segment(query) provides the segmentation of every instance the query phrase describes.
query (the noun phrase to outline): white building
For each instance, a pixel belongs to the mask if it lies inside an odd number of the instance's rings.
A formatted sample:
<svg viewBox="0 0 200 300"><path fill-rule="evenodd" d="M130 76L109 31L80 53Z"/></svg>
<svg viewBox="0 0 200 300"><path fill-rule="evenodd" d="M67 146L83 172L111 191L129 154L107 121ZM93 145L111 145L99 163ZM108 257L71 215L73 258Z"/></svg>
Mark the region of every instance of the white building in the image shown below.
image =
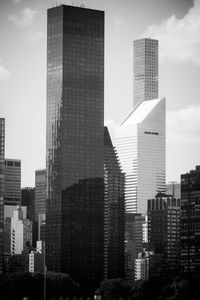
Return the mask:
<svg viewBox="0 0 200 300"><path fill-rule="evenodd" d="M147 214L147 200L155 197L158 192L165 192L165 158L166 154L165 137L165 98L160 99L157 99L140 102L117 130L116 135L116 146L123 171L126 173L125 178L125 190L126 212Z"/></svg>
<svg viewBox="0 0 200 300"><path fill-rule="evenodd" d="M24 249L25 249L27 241L28 242L32 245L32 222L28 219L26 219L26 216L24 212L20 206L16 206L16 210L14 210L13 215L11 218L11 254L21 254Z"/></svg>

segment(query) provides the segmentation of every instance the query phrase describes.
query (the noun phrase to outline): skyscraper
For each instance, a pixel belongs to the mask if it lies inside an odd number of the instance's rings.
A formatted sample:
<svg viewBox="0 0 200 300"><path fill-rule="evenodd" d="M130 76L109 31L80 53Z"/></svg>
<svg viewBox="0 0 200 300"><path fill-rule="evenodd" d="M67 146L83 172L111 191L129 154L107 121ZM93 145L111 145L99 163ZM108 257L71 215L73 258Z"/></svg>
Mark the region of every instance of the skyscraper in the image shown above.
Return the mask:
<svg viewBox="0 0 200 300"><path fill-rule="evenodd" d="M144 38L134 41L134 83L133 108L142 101L156 99L159 97L158 74L158 40L147 38Z"/></svg>
<svg viewBox="0 0 200 300"><path fill-rule="evenodd" d="M4 239L4 171L5 165L4 167L5 151L5 120L4 118L0 118L0 274L3 270L3 265Z"/></svg>
<svg viewBox="0 0 200 300"><path fill-rule="evenodd" d="M46 170L44 169L40 170L36 170L35 173L35 215L35 222L38 222L38 215L41 214L45 214L46 212Z"/></svg>
<svg viewBox="0 0 200 300"><path fill-rule="evenodd" d="M48 270L67 272L89 292L93 293L103 278L104 226L104 124L104 12L85 8L61 5L48 10L47 39L47 133L46 137L47 183L46 239L46 260Z"/></svg>
<svg viewBox="0 0 200 300"><path fill-rule="evenodd" d="M181 212L180 217L181 249L181 270L182 274L186 274L199 273L200 269L200 215L200 166L197 166L195 170L192 170L188 173L181 175Z"/></svg>
<svg viewBox="0 0 200 300"><path fill-rule="evenodd" d="M124 261L125 259L124 254L125 246L124 242L125 228L125 216L124 193L124 175L121 170L118 158L114 147L113 146L109 133L108 128L104 126L104 197L105 201L104 222L104 279L113 278L124 277Z"/></svg>
<svg viewBox="0 0 200 300"><path fill-rule="evenodd" d="M5 179L4 198L4 204L7 205L20 205L21 203L21 160L11 159L5 159Z"/></svg>
<svg viewBox="0 0 200 300"><path fill-rule="evenodd" d="M173 271L174 274L179 274L180 266L180 203L180 199L175 198L170 195L160 193L153 199L148 199L148 238L149 246L154 250L156 254L163 254L165 261L167 269Z"/></svg>
<svg viewBox="0 0 200 300"><path fill-rule="evenodd" d="M147 200L154 197L159 192L165 192L165 98L161 98L142 102L134 108L132 112L122 124L116 133L116 144L123 171L125 174L125 190L126 212L133 213L138 213L147 214Z"/></svg>

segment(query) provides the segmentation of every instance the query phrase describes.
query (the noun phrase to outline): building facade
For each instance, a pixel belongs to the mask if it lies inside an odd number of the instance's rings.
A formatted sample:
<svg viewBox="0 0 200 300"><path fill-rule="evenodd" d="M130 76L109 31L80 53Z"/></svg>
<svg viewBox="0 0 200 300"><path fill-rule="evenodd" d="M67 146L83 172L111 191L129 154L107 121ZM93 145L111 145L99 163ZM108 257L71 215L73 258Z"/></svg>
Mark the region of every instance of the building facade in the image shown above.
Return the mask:
<svg viewBox="0 0 200 300"><path fill-rule="evenodd" d="M134 85L133 100L133 106L136 107L140 102L148 100L157 99L159 96L158 76L159 70L158 59L159 61L158 54L158 40L147 38L143 38L138 40L134 41L134 80L133 87Z"/></svg>
<svg viewBox="0 0 200 300"><path fill-rule="evenodd" d="M3 271L3 263L4 243L4 184L5 174L4 176L5 170L4 172L5 168L5 120L4 118L0 118L0 273L4 272Z"/></svg>
<svg viewBox="0 0 200 300"><path fill-rule="evenodd" d="M104 12L78 7L61 5L48 10L47 39L47 125L46 142L47 200L46 223L46 261L48 270L66 272L70 274L74 280L80 283L87 293L92 292L96 289L103 278L104 228L104 117Z"/></svg>
<svg viewBox="0 0 200 300"><path fill-rule="evenodd" d="M124 278L124 267L125 257L124 253L125 247L124 241L125 237L125 216L124 193L124 175L121 170L117 155L112 143L109 132L107 127L104 127L104 197L105 201L104 214L104 279L113 278Z"/></svg>
<svg viewBox="0 0 200 300"><path fill-rule="evenodd" d="M45 214L46 212L46 170L44 169L40 170L36 170L35 173L35 215L35 222L38 222L38 215L41 214Z"/></svg>
<svg viewBox="0 0 200 300"><path fill-rule="evenodd" d="M4 201L5 205L21 205L21 160L11 159L5 159L5 182Z"/></svg>
<svg viewBox="0 0 200 300"><path fill-rule="evenodd" d="M26 215L24 215L24 211L20 206L16 206L16 210L14 210L13 215L11 218L11 255L18 254L22 254L22 251L27 248L27 244L30 245L32 244L32 222L26 218Z"/></svg>
<svg viewBox="0 0 200 300"><path fill-rule="evenodd" d="M136 107L117 130L116 135L116 145L123 171L125 174L125 192L126 212L147 214L147 200L154 197L159 192L165 192L165 175L166 147L165 143L166 139L165 135L165 98L161 98L142 102Z"/></svg>
<svg viewBox="0 0 200 300"><path fill-rule="evenodd" d="M171 195L162 194L160 193L153 199L148 199L148 243L150 248L154 250L156 254L163 254L163 258L165 259L167 269L173 271L174 274L179 274L180 266L180 199L173 198Z"/></svg>
<svg viewBox="0 0 200 300"><path fill-rule="evenodd" d="M186 274L199 273L200 269L200 166L197 166L195 170L193 170L188 173L181 175L181 212L180 216L181 248L181 273Z"/></svg>

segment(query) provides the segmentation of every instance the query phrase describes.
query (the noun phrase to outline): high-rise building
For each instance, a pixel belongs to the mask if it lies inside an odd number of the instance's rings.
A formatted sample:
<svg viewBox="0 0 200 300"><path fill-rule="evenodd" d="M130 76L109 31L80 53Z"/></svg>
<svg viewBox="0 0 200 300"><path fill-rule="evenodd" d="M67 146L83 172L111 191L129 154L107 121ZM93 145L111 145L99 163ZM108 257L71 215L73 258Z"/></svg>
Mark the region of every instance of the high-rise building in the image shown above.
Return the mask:
<svg viewBox="0 0 200 300"><path fill-rule="evenodd" d="M138 40L134 41L134 88L133 106L135 106L142 101L156 99L159 97L158 76L159 69L158 60L158 40L147 38L143 38Z"/></svg>
<svg viewBox="0 0 200 300"><path fill-rule="evenodd" d="M104 94L104 12L80 7L61 5L48 10L47 39L47 123L46 144L47 200L46 223L46 261L48 270L68 272L75 281L79 282L85 291L93 293L103 278L104 230Z"/></svg>
<svg viewBox="0 0 200 300"><path fill-rule="evenodd" d="M126 213L125 216L126 221L125 240L126 245L125 260L125 278L128 282L132 283L134 280L134 273L135 259L137 259L139 253L142 251L143 247L143 226L145 222L145 217L140 214L128 213Z"/></svg>
<svg viewBox="0 0 200 300"><path fill-rule="evenodd" d="M124 277L124 254L125 246L124 242L125 232L125 216L124 193L124 175L121 170L117 155L112 143L109 133L108 128L104 126L104 197L105 201L104 224L104 279L113 278Z"/></svg>
<svg viewBox="0 0 200 300"><path fill-rule="evenodd" d="M27 244L32 244L32 222L26 218L26 214L25 216L24 211L20 206L16 206L16 210L14 210L13 215L11 218L11 253L12 255L17 254L22 254L22 251L26 248Z"/></svg>
<svg viewBox="0 0 200 300"><path fill-rule="evenodd" d="M138 213L147 214L147 200L153 198L159 192L165 192L165 98L140 102L138 106L134 108L131 114L129 115L118 129L116 133L116 145L123 171L125 174L125 190L126 212L133 213Z"/></svg>
<svg viewBox="0 0 200 300"><path fill-rule="evenodd" d="M35 222L38 222L38 215L41 214L45 214L46 212L46 170L44 169L40 170L36 170L35 173L35 215Z"/></svg>
<svg viewBox="0 0 200 300"><path fill-rule="evenodd" d="M167 269L173 271L174 274L179 274L180 266L180 199L173 198L171 195L168 195L160 193L153 199L148 199L148 237L149 247L154 250L158 254L163 254L163 258L165 259Z"/></svg>
<svg viewBox="0 0 200 300"><path fill-rule="evenodd" d="M172 197L175 198L180 199L181 197L181 187L180 183L174 182L176 181L170 181L172 182L168 182L166 185L166 194L174 196Z"/></svg>
<svg viewBox="0 0 200 300"><path fill-rule="evenodd" d="M181 249L181 254L180 258L181 262L181 273L186 274L199 273L200 269L200 166L196 166L196 170L193 170L188 173L181 175L181 212L180 217Z"/></svg>
<svg viewBox="0 0 200 300"><path fill-rule="evenodd" d="M5 159L5 184L4 199L4 203L7 205L20 205L21 203L21 160L11 159Z"/></svg>
<svg viewBox="0 0 200 300"><path fill-rule="evenodd" d="M4 172L5 164L4 166L5 152L5 120L4 118L0 118L0 274L3 270L3 263L4 243Z"/></svg>
<svg viewBox="0 0 200 300"><path fill-rule="evenodd" d="M27 207L27 218L31 220L32 221L34 221L35 217L35 188L30 187L26 187L21 189L21 205Z"/></svg>

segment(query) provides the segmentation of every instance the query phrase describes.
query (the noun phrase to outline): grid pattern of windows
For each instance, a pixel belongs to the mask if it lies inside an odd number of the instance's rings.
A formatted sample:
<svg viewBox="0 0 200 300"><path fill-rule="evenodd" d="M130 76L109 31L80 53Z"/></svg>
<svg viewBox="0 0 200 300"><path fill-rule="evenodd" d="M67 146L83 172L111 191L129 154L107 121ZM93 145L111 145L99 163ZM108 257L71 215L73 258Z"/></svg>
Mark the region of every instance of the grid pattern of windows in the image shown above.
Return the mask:
<svg viewBox="0 0 200 300"><path fill-rule="evenodd" d="M4 118L0 118L0 274L3 270L3 251L4 245L3 247L4 225L4 168L5 168L4 164L5 146L5 120Z"/></svg>
<svg viewBox="0 0 200 300"><path fill-rule="evenodd" d="M155 251L155 253L163 254L163 256L166 261L167 266L169 270L173 270L178 276L180 267L180 242L180 199L174 199L171 195L167 195L160 193L153 199L148 200L148 241L150 245Z"/></svg>
<svg viewBox="0 0 200 300"><path fill-rule="evenodd" d="M181 237L181 271L183 274L192 273L199 273L200 269L200 166L196 166L196 170L193 170L188 173L181 175L181 217L180 221Z"/></svg>
<svg viewBox="0 0 200 300"><path fill-rule="evenodd" d="M158 40L148 38L148 39L145 38L134 41L134 99L133 103L134 107L140 102L146 100L157 99L159 94L158 89Z"/></svg>
<svg viewBox="0 0 200 300"><path fill-rule="evenodd" d="M46 228L46 248L47 268L50 270L67 272L87 290L92 290L97 287L103 276L103 213L104 208L103 193L103 150L104 86L104 12L100 11L70 6L61 5L48 10L47 59L47 145L47 205Z"/></svg>
<svg viewBox="0 0 200 300"><path fill-rule="evenodd" d="M7 205L20 205L21 203L21 161L19 160L5 159L5 182L4 199L4 203Z"/></svg>

